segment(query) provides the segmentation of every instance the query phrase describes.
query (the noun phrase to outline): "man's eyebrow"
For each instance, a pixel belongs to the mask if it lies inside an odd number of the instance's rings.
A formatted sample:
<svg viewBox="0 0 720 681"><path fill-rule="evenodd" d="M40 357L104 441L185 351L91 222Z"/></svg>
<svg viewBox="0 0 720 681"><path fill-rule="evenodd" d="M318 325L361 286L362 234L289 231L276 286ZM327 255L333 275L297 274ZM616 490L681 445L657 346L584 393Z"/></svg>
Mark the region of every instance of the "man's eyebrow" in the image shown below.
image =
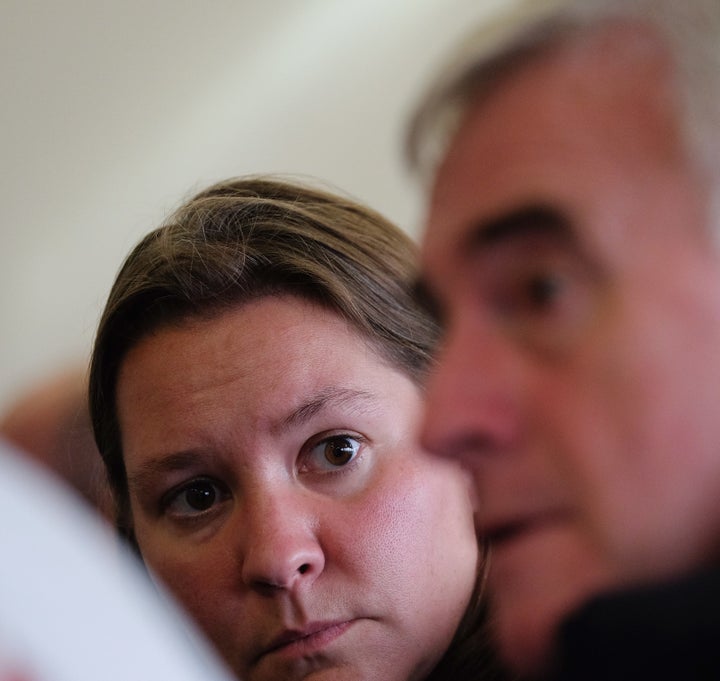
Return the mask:
<svg viewBox="0 0 720 681"><path fill-rule="evenodd" d="M535 236L551 236L570 242L574 241L569 221L565 215L556 209L540 204L535 205L530 204L477 223L460 245L462 253L473 255L478 251L488 250L503 243Z"/></svg>
<svg viewBox="0 0 720 681"><path fill-rule="evenodd" d="M373 406L377 403L376 396L369 392L336 386L331 386L323 389L305 401L286 416L278 421L272 430L283 431L308 421L315 415L330 406L336 407L352 405L360 408L364 406Z"/></svg>

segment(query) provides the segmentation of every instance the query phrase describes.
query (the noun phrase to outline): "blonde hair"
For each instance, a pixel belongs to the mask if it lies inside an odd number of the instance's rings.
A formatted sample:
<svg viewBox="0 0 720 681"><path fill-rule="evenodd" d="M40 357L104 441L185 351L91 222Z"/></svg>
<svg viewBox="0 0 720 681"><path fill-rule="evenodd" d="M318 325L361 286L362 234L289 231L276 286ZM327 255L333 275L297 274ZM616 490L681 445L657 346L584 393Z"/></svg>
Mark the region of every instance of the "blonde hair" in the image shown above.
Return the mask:
<svg viewBox="0 0 720 681"><path fill-rule="evenodd" d="M96 333L89 379L89 402L96 442L105 463L117 507L117 528L132 542L127 483L115 399L118 371L128 351L141 339L159 328L194 318L211 318L228 309L267 295L290 293L319 303L346 319L389 363L419 384L430 362L437 337L436 323L415 299L416 246L409 236L377 213L347 198L305 185L267 177L249 177L228 180L207 188L178 209L165 224L146 235L127 257L113 285Z"/></svg>

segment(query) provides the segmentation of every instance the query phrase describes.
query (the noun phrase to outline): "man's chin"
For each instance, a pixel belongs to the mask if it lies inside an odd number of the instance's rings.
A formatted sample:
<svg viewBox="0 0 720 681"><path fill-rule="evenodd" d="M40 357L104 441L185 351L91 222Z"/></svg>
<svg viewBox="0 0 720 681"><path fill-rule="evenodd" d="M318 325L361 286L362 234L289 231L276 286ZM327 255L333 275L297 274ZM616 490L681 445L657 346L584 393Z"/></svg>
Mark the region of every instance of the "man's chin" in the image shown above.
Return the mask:
<svg viewBox="0 0 720 681"><path fill-rule="evenodd" d="M569 588L564 592L540 589L534 598L519 599L510 597L506 601L502 598L492 603L493 617L493 629L500 656L507 667L524 678L535 679L550 675L553 670L558 650L557 635L563 622L576 610L596 591L587 584L577 585L573 588Z"/></svg>
<svg viewBox="0 0 720 681"><path fill-rule="evenodd" d="M555 652L554 633L559 623L555 618L548 615L544 618L535 613L520 618L516 616L506 616L501 612L496 614L494 624L495 636L500 657L507 668L525 678L532 679L541 678L552 670Z"/></svg>
<svg viewBox="0 0 720 681"><path fill-rule="evenodd" d="M493 547L488 584L497 642L500 655L512 670L530 678L540 677L551 669L555 657L557 631L564 620L589 598L605 590L614 581L606 563L578 531L574 523L561 521L529 524L519 531L504 534Z"/></svg>

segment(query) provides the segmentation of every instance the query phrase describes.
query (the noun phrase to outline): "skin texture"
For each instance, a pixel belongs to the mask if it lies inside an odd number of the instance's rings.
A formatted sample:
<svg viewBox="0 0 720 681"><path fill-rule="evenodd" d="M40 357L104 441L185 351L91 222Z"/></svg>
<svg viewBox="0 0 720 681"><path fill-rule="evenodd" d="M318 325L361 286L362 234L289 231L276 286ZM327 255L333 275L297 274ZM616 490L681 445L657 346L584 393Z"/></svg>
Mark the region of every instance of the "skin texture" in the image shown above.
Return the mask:
<svg viewBox="0 0 720 681"><path fill-rule="evenodd" d="M478 554L467 475L452 463L431 456L419 449L417 434L422 404L416 384L381 360L376 352L334 313L290 296L261 298L207 321L190 321L147 337L131 350L120 369L118 403L135 532L144 559L189 608L232 667L245 681L296 680L423 679L443 654L467 606L475 582ZM276 638L284 635L307 638L280 647Z"/></svg>
<svg viewBox="0 0 720 681"><path fill-rule="evenodd" d="M708 231L703 186L684 153L674 121L667 58L657 39L640 28L615 25L548 51L512 71L489 95L473 103L437 173L423 248L426 283L440 310L445 332L437 367L430 379L422 444L435 453L460 460L472 473L481 506L477 524L494 542L489 587L500 650L509 665L521 672L537 672L552 663L552 636L559 621L589 596L625 584L662 579L698 566L716 556L720 524L720 419L716 416L720 387L720 262Z"/></svg>

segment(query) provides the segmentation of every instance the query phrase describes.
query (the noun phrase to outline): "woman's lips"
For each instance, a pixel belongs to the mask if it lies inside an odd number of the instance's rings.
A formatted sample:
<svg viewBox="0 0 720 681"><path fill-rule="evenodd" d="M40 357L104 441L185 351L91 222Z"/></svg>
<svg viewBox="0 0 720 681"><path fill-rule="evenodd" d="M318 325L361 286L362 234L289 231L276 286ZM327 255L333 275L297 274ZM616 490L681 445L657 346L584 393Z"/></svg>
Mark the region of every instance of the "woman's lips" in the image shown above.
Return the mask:
<svg viewBox="0 0 720 681"><path fill-rule="evenodd" d="M312 623L301 630L286 630L274 639L258 656L258 660L270 654L279 654L286 657L298 657L318 652L342 635L354 624L355 620L348 620L344 621L324 622Z"/></svg>

